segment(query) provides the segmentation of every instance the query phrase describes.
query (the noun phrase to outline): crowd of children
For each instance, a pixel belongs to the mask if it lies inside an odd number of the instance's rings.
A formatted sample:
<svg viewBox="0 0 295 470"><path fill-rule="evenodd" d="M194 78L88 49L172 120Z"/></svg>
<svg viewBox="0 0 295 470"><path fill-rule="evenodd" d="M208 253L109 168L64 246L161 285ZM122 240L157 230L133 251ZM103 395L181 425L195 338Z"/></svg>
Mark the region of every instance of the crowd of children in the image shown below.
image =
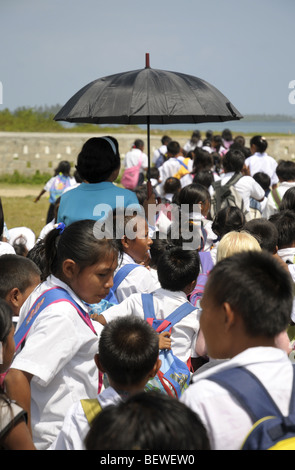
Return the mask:
<svg viewBox="0 0 295 470"><path fill-rule="evenodd" d="M240 449L255 419L241 400L256 395L250 378L259 379L280 412L288 418L293 387L295 301L294 297L295 267L295 162L276 161L266 153L267 141L261 136L252 137L249 149L241 136L234 137L227 128L219 137L208 131L204 139L197 130L183 147L168 136L163 137L148 174L142 141L138 142L125 162L125 168L135 166L137 157L142 165L137 187L131 189L115 183L121 169L118 140L110 136L88 139L77 158L77 179L68 181L52 201L46 226L26 251L15 251L7 238L3 211L0 205L0 226L3 248L0 258L0 359L1 388L0 401L0 447L13 450L211 450ZM56 177L71 178L66 164L38 196L53 187ZM152 195L148 191L146 176L152 184ZM267 413L263 399L257 407ZM242 396L234 388L241 383ZM260 440L256 448L263 449L264 444Z"/></svg>

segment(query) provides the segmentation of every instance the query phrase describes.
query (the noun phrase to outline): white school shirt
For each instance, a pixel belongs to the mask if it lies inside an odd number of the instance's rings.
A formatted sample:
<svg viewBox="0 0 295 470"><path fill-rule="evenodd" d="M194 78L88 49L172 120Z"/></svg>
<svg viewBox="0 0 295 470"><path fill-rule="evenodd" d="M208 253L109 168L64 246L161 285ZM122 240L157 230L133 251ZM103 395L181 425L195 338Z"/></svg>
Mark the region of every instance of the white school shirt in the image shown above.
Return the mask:
<svg viewBox="0 0 295 470"><path fill-rule="evenodd" d="M200 309L195 308L193 311L172 327L171 336L171 347L174 354L185 363L191 356L196 356L195 349L195 344L199 329ZM177 308L184 303L189 303L184 292L180 291L174 292L160 288L153 293L155 315L157 319L164 319ZM123 302L104 311L103 315L106 321L109 322L124 315L135 315L144 319L144 313L142 303L141 294L133 294Z"/></svg>
<svg viewBox="0 0 295 470"><path fill-rule="evenodd" d="M165 182L168 177L173 177L179 170L181 166L181 163L177 160L183 161L184 157L180 155L181 156L175 157L171 157L166 161L159 167L160 183L158 187L157 188L161 196L164 196L164 192L163 190ZM191 159L188 164L188 168L189 172L193 170L192 169L193 162Z"/></svg>
<svg viewBox="0 0 295 470"><path fill-rule="evenodd" d="M288 415L288 411L293 378L292 365L286 353L279 348L265 347L257 347L247 349L233 358L193 376L193 382L179 399L198 414L207 430L212 450L239 450L253 423L248 415L233 396L225 389L212 381L205 379L215 372L239 366L244 366L257 376L266 388L284 415Z"/></svg>
<svg viewBox="0 0 295 470"><path fill-rule="evenodd" d="M46 307L35 320L27 336L23 349L16 354L11 367L27 372L33 375L31 382L31 409L33 440L37 449L46 449L53 441L61 428L66 412L72 404L82 398L91 398L97 395L98 389L98 371L94 361L94 357L98 349L98 341L99 333L102 329L97 322L92 322L98 333L97 337L69 302L57 302ZM58 286L64 288L84 311L86 307L68 286L54 276L50 277L35 289L22 306L17 327L18 329L33 303L47 289Z"/></svg>
<svg viewBox="0 0 295 470"><path fill-rule="evenodd" d="M264 198L265 193L262 187L250 176L242 176L234 185L235 189L239 192L244 201L245 210L248 211L250 210L250 196L258 201ZM234 174L234 172L223 173L225 174L221 178L221 184L222 186L230 180Z"/></svg>
<svg viewBox="0 0 295 470"><path fill-rule="evenodd" d="M126 168L130 168L139 164L140 159L141 157L141 160L140 173L144 173L145 170L148 166L148 156L139 149L135 148L130 150L130 151L126 153L123 164L125 169Z"/></svg>
<svg viewBox="0 0 295 470"><path fill-rule="evenodd" d="M167 152L167 147L166 145L162 145L162 146L154 151L153 160L153 162L155 165L158 159L161 155L165 155Z"/></svg>
<svg viewBox="0 0 295 470"><path fill-rule="evenodd" d="M48 450L85 450L84 441L90 428L88 421L80 401L79 401L71 406L66 415L61 429L57 437ZM96 396L102 408L109 406L118 404L123 398L110 386Z"/></svg>
<svg viewBox="0 0 295 470"><path fill-rule="evenodd" d="M274 199L272 194L270 190L268 195L266 204L265 209L265 216L267 219L272 215L279 211L277 204ZM285 181L283 181L283 182L279 184L275 191L277 191L279 195L281 201L283 197L287 190L295 186L295 182Z"/></svg>
<svg viewBox="0 0 295 470"><path fill-rule="evenodd" d="M119 303L120 303L127 298L132 294L137 292L142 293L148 293L152 292L160 287L159 283L151 273L149 269L143 266L139 265L131 271L125 278L121 283L115 293ZM120 263L115 271L114 277L120 268L127 264L138 264L128 254L124 253L122 258L122 262Z"/></svg>
<svg viewBox="0 0 295 470"><path fill-rule="evenodd" d="M277 161L273 157L269 156L266 152L262 153L256 152L252 156L245 158L245 165L249 168L251 177L258 172L262 172L267 173L271 180L271 186L278 183L279 181L277 174L276 175Z"/></svg>

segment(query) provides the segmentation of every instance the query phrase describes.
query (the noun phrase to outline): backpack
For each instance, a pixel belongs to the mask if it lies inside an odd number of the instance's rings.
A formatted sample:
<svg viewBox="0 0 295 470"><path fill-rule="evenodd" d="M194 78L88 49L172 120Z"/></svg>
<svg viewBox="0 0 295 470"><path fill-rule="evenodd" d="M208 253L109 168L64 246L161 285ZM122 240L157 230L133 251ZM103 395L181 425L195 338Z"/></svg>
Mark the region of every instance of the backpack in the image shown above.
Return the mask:
<svg viewBox="0 0 295 470"><path fill-rule="evenodd" d="M71 185L70 183L70 179L68 176L64 176L61 172L55 177L54 178L52 184L49 191L50 195L49 200L51 204L54 204L57 199L61 196L65 189Z"/></svg>
<svg viewBox="0 0 295 470"><path fill-rule="evenodd" d="M197 279L196 285L189 297L189 301L197 308L199 308L199 302L204 292L204 288L207 281L208 275L211 270L214 266L214 264L210 252L206 252L202 251L204 252L199 252L199 255L201 263L201 271Z"/></svg>
<svg viewBox="0 0 295 470"><path fill-rule="evenodd" d="M140 156L138 164L132 167L128 168L125 169L122 176L121 180L121 184L127 189L133 190L138 184L140 170L142 162L142 157Z"/></svg>
<svg viewBox="0 0 295 470"><path fill-rule="evenodd" d="M119 303L115 293L117 289L121 283L132 270L139 266L142 267L142 266L135 263L131 263L123 266L118 270L113 279L113 284L112 288L110 288L109 294L103 299L109 303L114 305Z"/></svg>
<svg viewBox="0 0 295 470"><path fill-rule="evenodd" d="M215 382L226 389L233 394L250 416L254 424L245 439L240 450L295 450L295 365L293 365L293 383L288 416L283 416L273 399L257 377L244 367L238 367L226 370L212 375L205 378Z"/></svg>
<svg viewBox="0 0 295 470"><path fill-rule="evenodd" d="M159 354L162 363L160 369L155 377L148 382L146 386L146 390L156 390L174 397L179 398L189 385L190 379L190 372L189 368L186 364L173 354L172 350L161 350ZM183 304L164 319L156 319L153 301L153 294L141 294L145 320L159 333L170 330L172 326L173 326L190 313L195 310L194 306L187 302Z"/></svg>
<svg viewBox="0 0 295 470"><path fill-rule="evenodd" d="M240 173L235 173L225 185L221 185L221 180L215 181L212 185L214 190L214 194L211 198L211 207L210 212L213 219L215 216L221 209L232 206L237 207L246 215L246 212L244 208L244 202L242 197L239 192L235 189L234 185L238 182L243 175Z"/></svg>

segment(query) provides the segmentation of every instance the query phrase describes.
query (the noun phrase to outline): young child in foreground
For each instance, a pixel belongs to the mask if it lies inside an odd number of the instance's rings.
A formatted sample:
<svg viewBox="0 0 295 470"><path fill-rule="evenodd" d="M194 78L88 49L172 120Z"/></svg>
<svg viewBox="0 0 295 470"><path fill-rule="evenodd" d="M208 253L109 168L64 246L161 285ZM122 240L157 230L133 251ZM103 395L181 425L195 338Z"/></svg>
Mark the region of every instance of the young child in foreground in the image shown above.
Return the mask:
<svg viewBox="0 0 295 470"><path fill-rule="evenodd" d="M161 364L159 357L159 336L147 322L136 317L128 316L113 321L104 327L100 337L98 352L95 357L95 361L99 370L106 373L110 386L91 400L80 400L70 408L65 418L62 428L55 441L51 446L49 450L84 450L84 439L90 428L90 424L96 415L107 406L118 403L139 392L143 391L148 380L155 376Z"/></svg>

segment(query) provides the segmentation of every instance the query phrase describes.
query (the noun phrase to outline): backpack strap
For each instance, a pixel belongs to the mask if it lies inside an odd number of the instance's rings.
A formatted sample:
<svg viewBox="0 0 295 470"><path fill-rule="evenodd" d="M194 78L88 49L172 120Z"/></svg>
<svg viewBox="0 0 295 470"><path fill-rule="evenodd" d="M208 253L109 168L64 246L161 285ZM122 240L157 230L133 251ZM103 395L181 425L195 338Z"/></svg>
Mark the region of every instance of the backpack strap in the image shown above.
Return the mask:
<svg viewBox="0 0 295 470"><path fill-rule="evenodd" d="M187 170L188 170L188 166L181 160L177 158L177 161Z"/></svg>
<svg viewBox="0 0 295 470"><path fill-rule="evenodd" d="M163 320L157 320L161 322L161 327L156 329L158 332L167 331L177 323L180 321L190 313L196 309L191 303L187 302L181 305L176 309L167 317ZM153 301L153 294L141 294L145 320L147 320L151 325L152 321L149 321L149 317L151 320L156 319Z"/></svg>
<svg viewBox="0 0 295 470"><path fill-rule="evenodd" d="M121 283L132 270L139 266L142 267L142 266L135 263L131 263L123 266L118 270L114 277L113 281L113 285L112 290L115 292Z"/></svg>
<svg viewBox="0 0 295 470"><path fill-rule="evenodd" d="M82 406L85 415L89 424L90 425L94 419L102 409L102 408L97 398L93 398L95 399L81 399L80 402Z"/></svg>
<svg viewBox="0 0 295 470"><path fill-rule="evenodd" d="M90 318L88 312L85 312L73 299L67 291L59 287L49 289L44 292L36 299L22 323L14 335L15 347L17 351L25 339L32 325L39 314L48 306L61 301L66 301L72 304L82 319L91 329L95 334L97 334L93 326Z"/></svg>
<svg viewBox="0 0 295 470"><path fill-rule="evenodd" d="M273 199L275 203L277 208L279 208L279 206L281 202L281 198L277 189L276 187L275 189L271 190L271 194Z"/></svg>
<svg viewBox="0 0 295 470"><path fill-rule="evenodd" d="M229 391L239 402L243 408L247 411L253 422L255 422L267 416L273 415L278 417L283 415L268 392L260 381L254 374L244 367L237 367L213 374L205 379L210 380L215 382ZM295 363L293 366L293 376L292 393L290 403L290 412L295 409Z"/></svg>

